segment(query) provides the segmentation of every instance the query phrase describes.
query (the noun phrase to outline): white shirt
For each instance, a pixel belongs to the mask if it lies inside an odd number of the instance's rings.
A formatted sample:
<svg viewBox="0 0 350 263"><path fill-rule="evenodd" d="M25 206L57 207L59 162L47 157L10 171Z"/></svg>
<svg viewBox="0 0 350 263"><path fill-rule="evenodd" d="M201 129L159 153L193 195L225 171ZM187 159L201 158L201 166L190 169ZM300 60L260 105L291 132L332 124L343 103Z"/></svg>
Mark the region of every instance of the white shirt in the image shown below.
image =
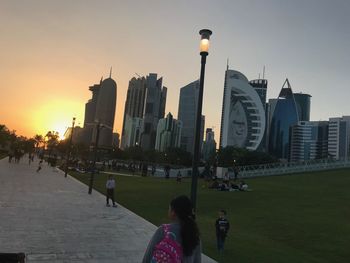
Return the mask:
<svg viewBox="0 0 350 263"><path fill-rule="evenodd" d="M115 180L114 179L110 179L108 180L107 180L106 184L106 188L109 189L114 189L115 187Z"/></svg>

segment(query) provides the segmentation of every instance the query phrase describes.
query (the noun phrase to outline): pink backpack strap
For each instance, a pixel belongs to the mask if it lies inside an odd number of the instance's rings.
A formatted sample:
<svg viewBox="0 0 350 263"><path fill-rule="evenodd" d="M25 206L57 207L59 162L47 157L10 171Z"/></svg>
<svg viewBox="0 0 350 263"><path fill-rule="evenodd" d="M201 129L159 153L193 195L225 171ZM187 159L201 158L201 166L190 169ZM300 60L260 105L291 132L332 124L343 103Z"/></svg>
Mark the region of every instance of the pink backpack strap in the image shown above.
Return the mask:
<svg viewBox="0 0 350 263"><path fill-rule="evenodd" d="M170 232L170 224L163 224L164 236L164 237L169 238L170 238L170 235L173 236L173 237L176 241L176 235L172 232Z"/></svg>
<svg viewBox="0 0 350 263"><path fill-rule="evenodd" d="M162 227L163 225L164 235L165 236L167 236L170 231L170 224L163 224Z"/></svg>

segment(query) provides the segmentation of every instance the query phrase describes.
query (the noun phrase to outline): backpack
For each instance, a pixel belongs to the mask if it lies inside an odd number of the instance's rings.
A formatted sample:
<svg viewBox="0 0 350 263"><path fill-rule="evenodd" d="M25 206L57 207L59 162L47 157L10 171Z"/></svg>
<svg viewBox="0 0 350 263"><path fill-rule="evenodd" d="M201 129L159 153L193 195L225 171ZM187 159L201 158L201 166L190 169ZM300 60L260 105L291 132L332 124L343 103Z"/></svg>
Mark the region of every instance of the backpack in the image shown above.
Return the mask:
<svg viewBox="0 0 350 263"><path fill-rule="evenodd" d="M164 232L164 236L162 240L155 246L152 256L151 263L180 263L182 262L183 254L182 248L180 244L175 240L171 237L171 235L176 238L175 234L169 231L170 227L170 225L168 224L164 224L163 227Z"/></svg>

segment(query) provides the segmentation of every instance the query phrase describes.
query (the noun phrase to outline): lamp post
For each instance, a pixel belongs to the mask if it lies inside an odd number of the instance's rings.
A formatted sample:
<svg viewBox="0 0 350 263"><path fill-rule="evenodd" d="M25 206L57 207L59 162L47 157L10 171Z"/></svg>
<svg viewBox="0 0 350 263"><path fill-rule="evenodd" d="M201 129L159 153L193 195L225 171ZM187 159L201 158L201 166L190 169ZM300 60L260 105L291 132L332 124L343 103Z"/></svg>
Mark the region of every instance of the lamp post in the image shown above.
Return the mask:
<svg viewBox="0 0 350 263"><path fill-rule="evenodd" d="M197 191L198 173L198 168L200 153L200 136L201 130L202 108L203 95L204 81L205 71L206 57L208 56L210 35L212 34L212 31L207 29L203 29L198 32L201 36L200 46L201 64L199 92L198 95L196 117L195 129L194 148L194 152L192 162L192 171L191 194L191 198L195 212L196 208Z"/></svg>
<svg viewBox="0 0 350 263"><path fill-rule="evenodd" d="M92 168L90 177L89 188L88 193L91 194L92 192L93 183L94 177L95 168L97 157L98 144L100 131L101 125L99 121L96 125L96 136L94 148L94 156Z"/></svg>
<svg viewBox="0 0 350 263"><path fill-rule="evenodd" d="M65 177L67 177L69 161L71 153L72 140L73 136L75 122L76 118L74 117L73 116L72 127L72 128L70 136L69 143L66 156L66 160L65 173Z"/></svg>

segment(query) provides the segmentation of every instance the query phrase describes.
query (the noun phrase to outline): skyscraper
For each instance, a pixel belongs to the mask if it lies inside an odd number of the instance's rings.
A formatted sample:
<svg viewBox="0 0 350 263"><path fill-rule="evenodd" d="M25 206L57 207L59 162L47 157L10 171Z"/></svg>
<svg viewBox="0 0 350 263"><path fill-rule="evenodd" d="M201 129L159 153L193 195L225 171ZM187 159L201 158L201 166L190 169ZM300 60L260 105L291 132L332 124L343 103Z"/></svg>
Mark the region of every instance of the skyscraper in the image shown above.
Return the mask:
<svg viewBox="0 0 350 263"><path fill-rule="evenodd" d="M90 144L92 140L92 136L95 125L95 117L98 98L99 92L101 87L102 79L101 79L100 83L89 87L89 89L92 93L92 97L85 105L84 127L83 133L83 137L82 141L87 144L89 145Z"/></svg>
<svg viewBox="0 0 350 263"><path fill-rule="evenodd" d="M129 130L133 127L137 129L140 123L140 118L143 118L144 105L146 92L146 78L142 77L137 78L132 78L129 82L126 101L125 103L123 124L122 133L122 142L121 146L123 149L127 147L134 146L136 142L140 143L139 139L141 134L139 130ZM126 130L126 124L129 127ZM135 135L137 139L132 137Z"/></svg>
<svg viewBox="0 0 350 263"><path fill-rule="evenodd" d="M264 135L262 140L257 150L260 151L266 152L267 150L267 141L268 127L267 123L268 117L268 111L267 109L268 105L266 101L267 97L267 91L268 81L265 79L255 79L257 80L253 80L249 81L249 84L252 86L259 96L261 100L262 104L264 108L265 114L265 118L266 122Z"/></svg>
<svg viewBox="0 0 350 263"><path fill-rule="evenodd" d="M261 143L262 143L265 132L266 119L265 114L265 104L263 104L261 98L253 87L249 83L248 79L241 73L227 68L225 74L225 78L223 102L221 122L220 141L220 147L234 146L251 150L257 150Z"/></svg>
<svg viewBox="0 0 350 263"><path fill-rule="evenodd" d="M206 131L206 137L204 143L203 141L202 154L204 160L207 161L214 156L215 156L216 150L216 143L214 137L214 132L212 128L207 128Z"/></svg>
<svg viewBox="0 0 350 263"><path fill-rule="evenodd" d="M90 144L94 143L97 133L96 128L98 122L102 125L100 130L99 141L99 146L102 147L108 148L112 147L113 131L114 122L116 106L117 92L117 86L115 81L110 77L104 80L101 79L100 84L96 84L89 87L89 90L92 91L92 98L86 103L85 107L84 130L82 133L83 140L86 144Z"/></svg>
<svg viewBox="0 0 350 263"><path fill-rule="evenodd" d="M116 104L117 94L117 86L115 81L110 77L102 81L99 92L96 108L95 118L94 120L102 125L100 130L99 141L99 146L102 147L108 148L112 147L113 134L113 130L115 115ZM96 125L93 132L93 140L95 140L97 132L96 129Z"/></svg>
<svg viewBox="0 0 350 263"><path fill-rule="evenodd" d="M141 118L135 117L131 117L128 115L125 116L124 125L124 134L123 139L121 143L121 149L125 149L129 147L140 146L141 140L141 134L143 126L143 119Z"/></svg>
<svg viewBox="0 0 350 263"><path fill-rule="evenodd" d="M254 89L259 96L263 105L265 111L266 102L267 92L268 81L265 79L255 79L257 80L253 80L249 81L249 83Z"/></svg>
<svg viewBox="0 0 350 263"><path fill-rule="evenodd" d="M269 132L269 153L273 155L278 158L287 160L289 159L290 145L289 139L290 133L290 129L292 125L296 124L299 120L297 108L291 87L287 78L283 85L281 90L274 110L272 116Z"/></svg>
<svg viewBox="0 0 350 263"><path fill-rule="evenodd" d="M294 97L296 104L298 112L299 120L302 121L309 121L310 119L310 109L311 99L311 95L307 94L299 93L294 93Z"/></svg>
<svg viewBox="0 0 350 263"><path fill-rule="evenodd" d="M169 148L176 148L180 147L180 142L182 125L181 121L175 120L172 115L171 113L168 113L167 117L159 120L157 128L157 133L156 138L155 149L162 152L166 151Z"/></svg>
<svg viewBox="0 0 350 263"><path fill-rule="evenodd" d="M290 161L294 162L301 161L311 160L316 159L323 159L328 157L328 129L329 125L328 121L300 121L291 127L291 142Z"/></svg>
<svg viewBox="0 0 350 263"><path fill-rule="evenodd" d="M199 88L199 80L197 80L185 86L180 89L179 105L178 110L178 120L182 122L181 147L184 150L193 154L194 150L194 143L195 127L197 107L198 96ZM201 131L200 136L201 134L200 142L203 142L203 138L205 119L202 115Z"/></svg>
<svg viewBox="0 0 350 263"><path fill-rule="evenodd" d="M159 119L164 118L165 106L166 102L167 88L162 86L162 78L157 79L157 74L151 72L146 79L146 96L144 104L143 119L143 127L141 137L141 147L145 150L149 150L154 149L155 145L157 127Z"/></svg>

